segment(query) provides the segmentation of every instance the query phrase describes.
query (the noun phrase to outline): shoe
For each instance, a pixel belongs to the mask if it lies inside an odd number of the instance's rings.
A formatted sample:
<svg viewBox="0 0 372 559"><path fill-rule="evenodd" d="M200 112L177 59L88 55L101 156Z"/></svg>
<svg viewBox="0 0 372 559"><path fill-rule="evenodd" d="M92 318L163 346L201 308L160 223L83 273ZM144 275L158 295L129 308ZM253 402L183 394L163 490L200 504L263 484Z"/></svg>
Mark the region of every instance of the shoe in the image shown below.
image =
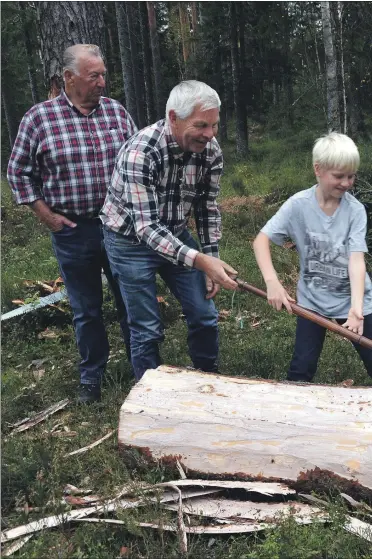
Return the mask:
<svg viewBox="0 0 372 559"><path fill-rule="evenodd" d="M80 384L78 404L89 404L101 401L101 388L99 384L95 385L96 384Z"/></svg>

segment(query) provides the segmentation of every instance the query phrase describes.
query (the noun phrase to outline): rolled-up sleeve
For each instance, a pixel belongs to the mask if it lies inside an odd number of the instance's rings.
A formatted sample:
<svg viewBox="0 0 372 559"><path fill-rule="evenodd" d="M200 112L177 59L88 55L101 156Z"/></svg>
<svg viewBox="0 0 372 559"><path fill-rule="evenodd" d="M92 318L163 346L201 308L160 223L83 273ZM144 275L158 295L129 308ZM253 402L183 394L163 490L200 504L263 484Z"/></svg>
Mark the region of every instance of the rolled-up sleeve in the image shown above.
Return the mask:
<svg viewBox="0 0 372 559"><path fill-rule="evenodd" d="M37 158L38 138L37 129L30 116L26 114L22 119L16 139L12 151L8 166L7 177L15 199L18 204L29 204L39 199L43 199L41 176Z"/></svg>
<svg viewBox="0 0 372 559"><path fill-rule="evenodd" d="M133 150L124 152L122 162L122 178L127 210L132 216L135 232L138 238L147 244L150 248L175 264L180 264L189 267L193 266L197 251L190 248L173 235L169 229L160 222L158 198L155 186L157 173L156 164L149 156L142 152Z"/></svg>

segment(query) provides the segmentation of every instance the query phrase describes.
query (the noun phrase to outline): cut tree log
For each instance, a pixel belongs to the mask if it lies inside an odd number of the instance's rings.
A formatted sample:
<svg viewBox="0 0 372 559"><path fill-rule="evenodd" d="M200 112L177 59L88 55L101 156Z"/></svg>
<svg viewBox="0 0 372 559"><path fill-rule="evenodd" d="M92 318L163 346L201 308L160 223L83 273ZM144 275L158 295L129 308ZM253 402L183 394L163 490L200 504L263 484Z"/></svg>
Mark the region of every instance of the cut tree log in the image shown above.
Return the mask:
<svg viewBox="0 0 372 559"><path fill-rule="evenodd" d="M119 444L122 449L137 449L151 460L175 463L177 459L188 473L203 474L255 479L296 480L309 471L320 468L372 490L372 388L348 387L282 382L207 374L200 371L160 365L156 370L149 370L133 388L121 408L119 428Z"/></svg>

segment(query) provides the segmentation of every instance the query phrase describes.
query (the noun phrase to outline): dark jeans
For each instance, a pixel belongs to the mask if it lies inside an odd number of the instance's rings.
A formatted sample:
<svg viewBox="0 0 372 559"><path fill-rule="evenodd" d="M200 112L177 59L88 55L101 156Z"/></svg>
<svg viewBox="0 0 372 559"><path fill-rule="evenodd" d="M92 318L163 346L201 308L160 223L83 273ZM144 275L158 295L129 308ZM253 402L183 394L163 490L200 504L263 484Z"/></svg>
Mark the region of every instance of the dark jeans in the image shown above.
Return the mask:
<svg viewBox="0 0 372 559"><path fill-rule="evenodd" d="M156 368L160 363L159 344L164 338L164 331L160 316L159 307L156 295L156 272L160 275L181 304L188 326L188 345L191 358L196 368L211 372L217 371L218 348L218 339L217 312L213 301L205 298L206 294L205 275L198 270L175 265L137 239L130 239L120 234L105 229L104 233L106 249L114 277L119 283L128 313L128 321L131 333L131 346L132 364L136 380L139 380L147 369ZM191 248L198 248L192 236L186 231L179 238Z"/></svg>
<svg viewBox="0 0 372 559"><path fill-rule="evenodd" d="M316 373L318 361L322 350L326 332L325 328L308 320L301 317L297 317L297 322L295 346L291 364L287 376L287 380L296 381L310 382ZM365 366L367 372L372 378L372 350L364 347L358 344L353 343ZM364 331L363 335L368 338L372 339L372 314L364 316ZM336 319L339 324L346 322L346 319Z"/></svg>
<svg viewBox="0 0 372 559"><path fill-rule="evenodd" d="M78 349L81 357L80 369L80 383L85 384L99 384L103 377L109 354L109 345L102 313L103 294L101 273L103 269L114 296L119 320L127 350L127 355L130 360L130 338L125 306L120 293L120 289L113 279L104 247L101 221L97 218L93 219L70 217L78 225L74 228L64 226L62 230L52 234L52 242L54 250L67 291L74 317L73 321Z"/></svg>

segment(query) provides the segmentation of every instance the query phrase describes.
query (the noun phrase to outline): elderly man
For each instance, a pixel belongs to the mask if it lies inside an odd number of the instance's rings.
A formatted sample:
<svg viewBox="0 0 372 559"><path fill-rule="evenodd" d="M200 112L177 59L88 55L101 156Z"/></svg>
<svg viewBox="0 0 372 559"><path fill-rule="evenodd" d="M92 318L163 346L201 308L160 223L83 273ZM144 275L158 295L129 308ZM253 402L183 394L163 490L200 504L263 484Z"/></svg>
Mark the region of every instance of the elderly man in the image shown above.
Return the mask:
<svg viewBox="0 0 372 559"><path fill-rule="evenodd" d="M229 275L237 273L218 258L218 242L221 236L221 221L216 199L219 192L223 161L221 150L215 138L218 129L220 100L218 94L206 84L196 81L184 81L172 90L166 106L166 118L140 131L129 140L120 151L101 216L104 226L105 245L114 277L118 279L127 310L131 336L131 356L135 376L138 381L147 369L160 365L159 344L164 338L156 294L156 272L160 275L180 302L188 324L188 347L194 366L205 371L217 372L218 338L217 313L212 298L217 293L219 284L231 290L238 286ZM187 229L188 221L193 210L202 252Z"/></svg>
<svg viewBox="0 0 372 559"><path fill-rule="evenodd" d="M98 216L106 194L117 154L124 142L136 132L136 128L130 116L119 102L102 96L105 85L105 66L98 46L78 44L66 49L63 59L64 88L58 97L41 103L31 108L23 117L8 166L8 178L17 203L29 205L51 233L53 246L67 290L74 316L74 326L78 349L81 357L79 402L86 403L101 400L101 382L109 355L109 346L102 315L102 289L101 270L103 269L113 290L124 337L128 344L129 337L125 307L118 287L113 281L103 243L101 222Z"/></svg>

